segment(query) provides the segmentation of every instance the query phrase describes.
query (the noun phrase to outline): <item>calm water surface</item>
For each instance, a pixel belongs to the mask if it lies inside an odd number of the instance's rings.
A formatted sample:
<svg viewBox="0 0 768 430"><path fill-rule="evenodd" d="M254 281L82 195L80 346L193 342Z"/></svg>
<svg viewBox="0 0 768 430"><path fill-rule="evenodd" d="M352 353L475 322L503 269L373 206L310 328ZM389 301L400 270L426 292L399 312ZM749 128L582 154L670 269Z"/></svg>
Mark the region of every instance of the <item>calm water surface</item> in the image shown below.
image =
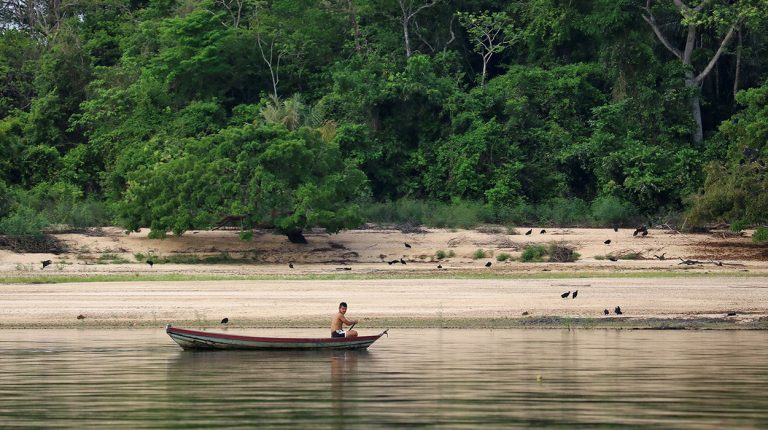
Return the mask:
<svg viewBox="0 0 768 430"><path fill-rule="evenodd" d="M506 330L394 330L365 352L184 352L160 330L71 330L0 330L0 427L115 428L287 428L340 429L412 427L433 428L636 428L677 429L768 428L768 332L726 331ZM317 336L312 330L286 330L282 335ZM233 333L273 335L275 331L229 330Z"/></svg>

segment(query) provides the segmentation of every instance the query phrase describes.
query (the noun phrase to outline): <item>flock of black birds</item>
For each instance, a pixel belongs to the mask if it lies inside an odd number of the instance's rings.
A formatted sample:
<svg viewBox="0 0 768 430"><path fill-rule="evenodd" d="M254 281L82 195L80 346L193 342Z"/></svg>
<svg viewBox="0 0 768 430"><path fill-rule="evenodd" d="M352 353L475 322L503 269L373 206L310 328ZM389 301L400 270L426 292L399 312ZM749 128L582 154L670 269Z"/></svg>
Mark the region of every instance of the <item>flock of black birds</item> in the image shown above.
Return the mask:
<svg viewBox="0 0 768 430"><path fill-rule="evenodd" d="M562 299L566 299L570 296L573 300L576 298L578 294L578 290L574 290L572 293L570 290L561 294L560 296ZM619 305L614 308L614 313L617 315L622 315L623 313ZM608 309L604 309L603 313L605 314L603 315L609 315L610 313Z"/></svg>

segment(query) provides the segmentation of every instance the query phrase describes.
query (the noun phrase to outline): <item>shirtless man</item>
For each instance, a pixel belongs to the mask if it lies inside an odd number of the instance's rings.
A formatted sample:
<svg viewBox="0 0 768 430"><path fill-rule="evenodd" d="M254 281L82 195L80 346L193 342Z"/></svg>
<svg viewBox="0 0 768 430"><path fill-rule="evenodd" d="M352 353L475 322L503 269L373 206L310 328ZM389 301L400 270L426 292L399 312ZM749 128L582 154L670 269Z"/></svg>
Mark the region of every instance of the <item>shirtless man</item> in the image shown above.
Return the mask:
<svg viewBox="0 0 768 430"><path fill-rule="evenodd" d="M343 330L343 325L345 324L350 326L358 323L358 320L349 320L345 318L345 314L347 310L347 305L345 302L341 302L339 306L339 310L337 314L333 317L331 324L331 337L354 337L359 336L357 332L353 330Z"/></svg>

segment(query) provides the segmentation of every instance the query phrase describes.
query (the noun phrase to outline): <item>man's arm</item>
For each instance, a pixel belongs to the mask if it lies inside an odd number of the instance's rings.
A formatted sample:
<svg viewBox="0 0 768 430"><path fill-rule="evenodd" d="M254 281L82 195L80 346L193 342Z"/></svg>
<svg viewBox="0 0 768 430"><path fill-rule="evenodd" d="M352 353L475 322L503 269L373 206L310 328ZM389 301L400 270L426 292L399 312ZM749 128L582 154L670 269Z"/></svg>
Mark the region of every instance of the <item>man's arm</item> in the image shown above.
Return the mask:
<svg viewBox="0 0 768 430"><path fill-rule="evenodd" d="M345 324L349 326L353 325L358 323L358 320L349 320L347 319L343 316L341 316L341 321Z"/></svg>

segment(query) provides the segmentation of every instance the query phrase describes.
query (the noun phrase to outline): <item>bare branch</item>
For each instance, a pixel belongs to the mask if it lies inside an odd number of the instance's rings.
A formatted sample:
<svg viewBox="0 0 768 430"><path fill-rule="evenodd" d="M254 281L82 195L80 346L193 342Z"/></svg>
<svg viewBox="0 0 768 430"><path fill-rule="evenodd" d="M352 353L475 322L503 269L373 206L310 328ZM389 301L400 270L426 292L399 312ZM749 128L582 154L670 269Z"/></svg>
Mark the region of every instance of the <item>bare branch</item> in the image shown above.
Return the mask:
<svg viewBox="0 0 768 430"><path fill-rule="evenodd" d="M740 24L742 18L739 18L730 28L726 35L723 39L718 49L711 59L708 64L702 72L694 78L694 82L701 83L711 71L714 66L718 60L725 48L733 37L735 28Z"/></svg>
<svg viewBox="0 0 768 430"><path fill-rule="evenodd" d="M650 0L648 0L646 6L642 9L645 9L648 15L642 15L642 18L649 24L659 40L670 52L678 58L682 59L682 53L670 43L663 34L660 29L657 25L654 17L651 10L650 5Z"/></svg>

